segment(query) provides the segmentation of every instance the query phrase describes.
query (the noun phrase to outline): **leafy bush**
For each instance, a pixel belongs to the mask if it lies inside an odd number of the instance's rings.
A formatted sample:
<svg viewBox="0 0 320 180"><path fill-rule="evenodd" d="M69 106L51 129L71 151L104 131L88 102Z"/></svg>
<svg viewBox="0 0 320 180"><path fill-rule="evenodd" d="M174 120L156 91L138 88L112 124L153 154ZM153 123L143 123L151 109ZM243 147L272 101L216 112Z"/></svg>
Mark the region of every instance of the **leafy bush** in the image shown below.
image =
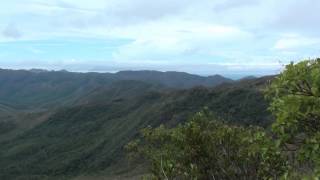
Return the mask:
<svg viewBox="0 0 320 180"><path fill-rule="evenodd" d="M150 164L150 171L155 179L267 179L280 177L286 169L286 161L282 159L281 153L276 147L272 140L262 129L255 127L251 127L247 128L236 126L227 125L214 119L209 113L203 111L198 113L187 123L176 128L170 129L161 126L155 129L149 128L142 130L142 139L131 142L127 145L127 149L136 154L142 155L147 159Z"/></svg>

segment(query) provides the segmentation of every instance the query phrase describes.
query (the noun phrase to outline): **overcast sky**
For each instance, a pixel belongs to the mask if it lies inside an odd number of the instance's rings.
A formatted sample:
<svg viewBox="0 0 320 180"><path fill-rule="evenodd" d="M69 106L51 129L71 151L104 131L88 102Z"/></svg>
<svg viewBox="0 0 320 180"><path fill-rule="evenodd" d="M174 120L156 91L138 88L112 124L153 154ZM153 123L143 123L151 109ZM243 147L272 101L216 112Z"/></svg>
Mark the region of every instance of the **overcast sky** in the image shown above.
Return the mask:
<svg viewBox="0 0 320 180"><path fill-rule="evenodd" d="M252 74L257 75L278 73L281 69L283 64L293 61L320 56L320 0L156 0L22 0L1 1L0 12L0 68L26 69L31 68L64 69L75 71L106 71L111 72L128 69L135 70L147 69L167 71L172 70L201 74L246 75Z"/></svg>

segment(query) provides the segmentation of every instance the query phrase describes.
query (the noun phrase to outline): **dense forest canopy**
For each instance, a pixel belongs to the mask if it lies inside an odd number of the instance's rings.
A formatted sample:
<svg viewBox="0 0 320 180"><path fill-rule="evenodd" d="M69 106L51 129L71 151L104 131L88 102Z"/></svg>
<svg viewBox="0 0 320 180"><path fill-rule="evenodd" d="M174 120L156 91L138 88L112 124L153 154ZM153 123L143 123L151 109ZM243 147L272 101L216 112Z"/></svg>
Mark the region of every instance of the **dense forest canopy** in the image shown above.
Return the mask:
<svg viewBox="0 0 320 180"><path fill-rule="evenodd" d="M224 123L208 113L208 108L198 113L186 123L175 128L166 128L162 125L156 129L148 128L142 130L141 138L131 142L126 146L131 156L142 155L150 165L150 176L145 177L152 179L263 179L307 179L319 177L320 169L320 59L302 61L296 64L290 63L279 76L275 78L265 91L266 96L271 102L269 108L276 118L271 132L265 129L256 127L246 127L239 125L233 125L229 123Z"/></svg>

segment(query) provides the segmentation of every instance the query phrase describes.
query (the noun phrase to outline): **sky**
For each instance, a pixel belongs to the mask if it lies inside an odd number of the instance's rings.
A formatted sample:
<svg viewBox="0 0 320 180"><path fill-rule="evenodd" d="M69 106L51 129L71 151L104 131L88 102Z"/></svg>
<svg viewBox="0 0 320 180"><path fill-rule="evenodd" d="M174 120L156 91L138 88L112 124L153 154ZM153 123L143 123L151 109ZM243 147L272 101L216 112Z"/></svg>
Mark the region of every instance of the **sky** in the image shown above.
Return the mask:
<svg viewBox="0 0 320 180"><path fill-rule="evenodd" d="M90 71L105 72L116 72L122 70L142 70L183 71L203 75L220 74L228 76L260 75L277 74L282 70L284 65L292 61L297 62L303 59L320 57L320 0L314 0L156 0L22 0L1 1L0 12L0 68L21 69L38 68L56 70L63 69L84 72Z"/></svg>

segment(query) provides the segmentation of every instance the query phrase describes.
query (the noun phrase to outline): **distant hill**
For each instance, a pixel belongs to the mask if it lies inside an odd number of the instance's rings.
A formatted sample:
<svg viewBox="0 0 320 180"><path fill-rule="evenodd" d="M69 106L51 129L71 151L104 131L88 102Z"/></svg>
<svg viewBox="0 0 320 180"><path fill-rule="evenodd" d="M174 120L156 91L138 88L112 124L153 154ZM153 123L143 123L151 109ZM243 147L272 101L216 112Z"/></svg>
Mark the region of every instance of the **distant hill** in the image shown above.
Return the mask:
<svg viewBox="0 0 320 180"><path fill-rule="evenodd" d="M31 69L27 71L30 71L28 72L39 73L48 72L48 70L42 69Z"/></svg>
<svg viewBox="0 0 320 180"><path fill-rule="evenodd" d="M174 88L189 88L197 86L200 86L213 87L223 83L229 83L234 81L232 80L219 75L210 76L206 77L190 74L183 72L178 72L170 71L166 72L152 71L121 71L115 74L121 79L132 80L138 80L148 82L157 82L166 86Z"/></svg>
<svg viewBox="0 0 320 180"><path fill-rule="evenodd" d="M69 104L74 100L91 90L102 85L106 85L111 83L111 78L106 77L105 75L95 74L87 74L63 72L43 72L41 73L22 70L0 70L0 103L19 109L25 109L27 108L31 109L35 107L41 108L45 107L60 106L65 104Z"/></svg>
<svg viewBox="0 0 320 180"><path fill-rule="evenodd" d="M138 131L142 128L149 126L155 127L161 124L174 127L179 123L184 122L193 114L206 106L217 116L231 123L246 125L253 125L268 126L273 118L267 110L267 104L260 90L274 77L266 77L231 83L227 83L212 87L195 87L188 89L172 89L162 84L150 83L148 78L138 81L138 77L130 77L135 80L106 81L106 86L93 87L90 92L74 101L74 105L67 108L62 108L54 112L46 120L8 140L0 141L0 179L16 179L20 178L31 179L44 179L50 177L61 179L65 177L96 173L103 171L107 173L109 169L117 169L114 173L123 171L125 166L123 146L137 135ZM78 85L81 81L72 78L75 73L66 73L68 78L64 78L64 83L74 80ZM168 76L158 72L138 72L139 76L146 73L156 74L158 75L148 75L160 78ZM123 79L135 72L120 72L115 76L123 76L118 79ZM177 77L188 79L189 75L185 75L178 73ZM77 87L70 82L68 87ZM100 77L100 73L91 75ZM119 164L122 168L114 168Z"/></svg>
<svg viewBox="0 0 320 180"><path fill-rule="evenodd" d="M0 69L0 103L20 109L29 108L45 108L66 105L72 105L76 100L97 89L107 87L111 85L114 82L122 80L133 80L146 82L154 84L161 84L169 88L175 88L179 89L186 88L191 88L197 86L213 87L223 83L229 83L233 81L218 75L206 77L179 72L140 71L124 71L113 74L114 73L76 73L64 71L48 71L39 69L25 70L8 70Z"/></svg>
<svg viewBox="0 0 320 180"><path fill-rule="evenodd" d="M238 80L240 81L245 80L250 80L258 78L254 76L246 76Z"/></svg>

